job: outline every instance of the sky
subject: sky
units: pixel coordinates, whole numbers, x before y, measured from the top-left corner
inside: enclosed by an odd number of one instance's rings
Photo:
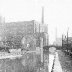
[[[48,23],[48,26],[49,40],[50,44],[54,43],[52,42],[55,41],[56,31],[57,29],[57,37],[61,37],[62,34],[66,34],[66,33],[69,27],[69,36],[72,36],[72,0],[0,0],[0,15],[4,17],[5,17],[5,21],[7,22],[22,21],[35,20],[41,22],[42,12],[41,13],[42,9],[42,6],[44,6],[44,20],[47,25]]]

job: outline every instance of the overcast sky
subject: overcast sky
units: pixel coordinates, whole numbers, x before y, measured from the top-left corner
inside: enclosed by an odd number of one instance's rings
[[[44,11],[45,16],[44,14],[45,18],[43,19],[45,19],[45,23],[47,23],[49,28],[49,39],[51,44],[55,39],[56,29],[57,27],[57,37],[61,37],[62,33],[66,34],[67,29],[69,26],[69,36],[72,36],[72,0],[0,0],[0,15],[4,16],[6,21],[6,22],[19,21],[37,20],[37,21],[41,22],[41,7],[44,6],[45,13]]]

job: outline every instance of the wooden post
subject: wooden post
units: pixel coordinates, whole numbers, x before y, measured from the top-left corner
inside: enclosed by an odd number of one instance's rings
[[[49,72],[49,47],[48,49],[48,72]]]
[[[68,32],[69,28],[68,27],[67,34],[67,53],[68,51]]]

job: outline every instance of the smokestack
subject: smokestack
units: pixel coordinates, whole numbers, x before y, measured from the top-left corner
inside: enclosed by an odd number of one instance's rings
[[[56,42],[57,40],[57,26],[56,28]]]
[[[44,7],[42,7],[42,24],[44,24]]]

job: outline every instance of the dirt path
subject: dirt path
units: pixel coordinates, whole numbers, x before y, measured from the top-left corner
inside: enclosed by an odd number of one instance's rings
[[[72,61],[70,57],[71,56],[65,55],[65,53],[63,51],[59,50],[58,52],[59,60],[63,70],[63,72],[72,72]]]

